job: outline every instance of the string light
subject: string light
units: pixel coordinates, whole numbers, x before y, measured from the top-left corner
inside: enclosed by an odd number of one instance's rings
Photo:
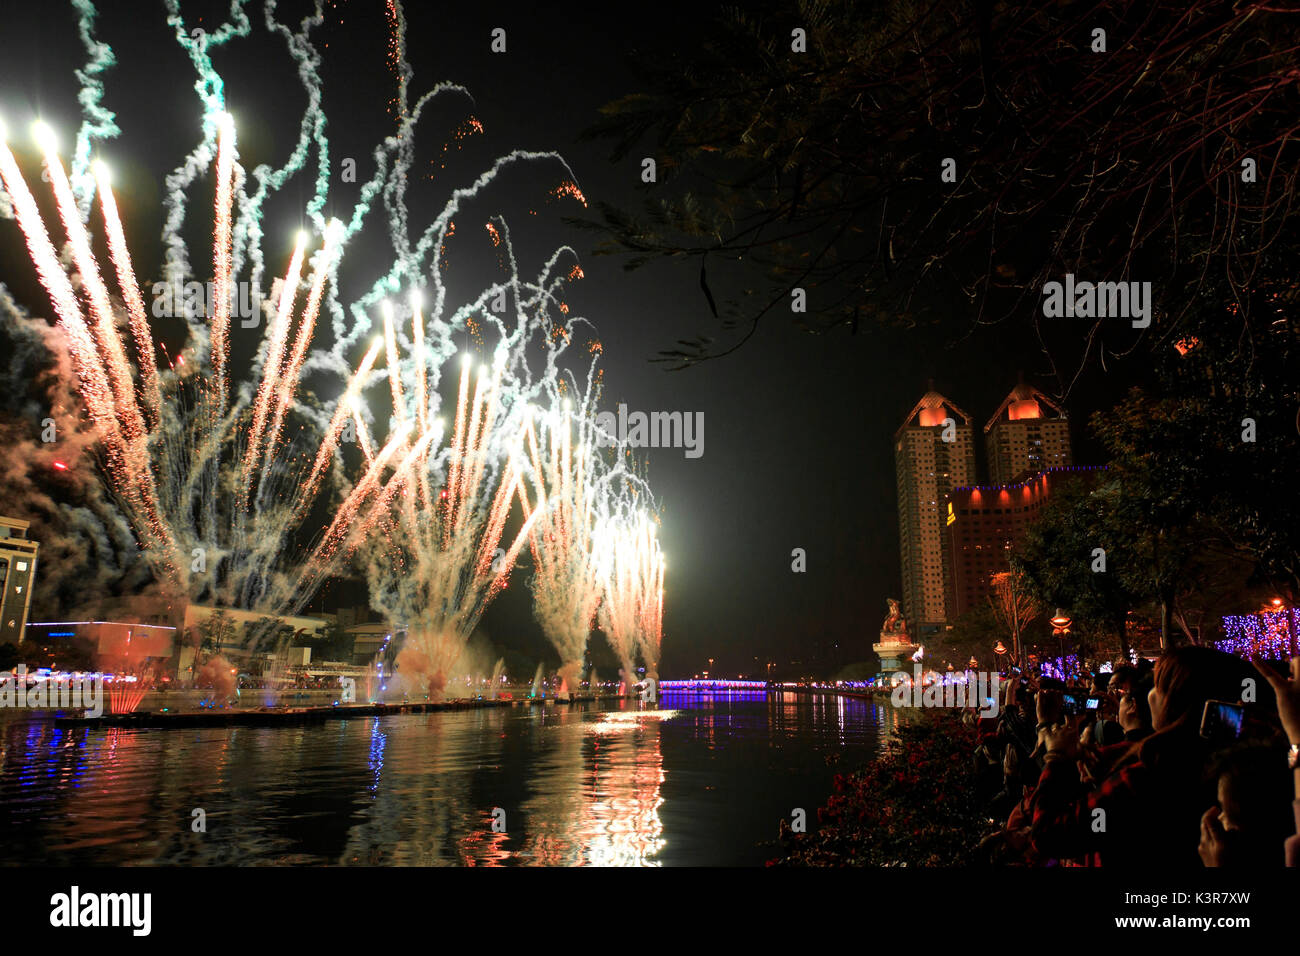
[[[1216,643],[1216,648],[1245,658],[1260,657],[1286,660],[1291,656],[1293,644],[1291,631],[1290,610],[1278,610],[1246,615],[1227,615],[1222,618],[1226,638]]]

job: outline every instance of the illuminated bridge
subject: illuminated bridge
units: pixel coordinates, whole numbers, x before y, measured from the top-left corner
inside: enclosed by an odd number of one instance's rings
[[[729,690],[765,691],[769,685],[766,681],[756,680],[696,679],[687,680],[664,680],[659,683],[660,691],[696,691]]]

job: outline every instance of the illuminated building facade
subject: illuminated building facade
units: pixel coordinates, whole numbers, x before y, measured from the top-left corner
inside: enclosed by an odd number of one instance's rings
[[[92,642],[97,657],[113,661],[126,660],[163,659],[170,658],[174,652],[175,626],[129,622],[97,621],[59,621],[55,622],[30,622],[27,626],[26,640],[40,644],[55,645],[70,638],[80,638]]]
[[[20,519],[0,516],[0,643],[20,644],[24,637],[37,563],[39,543],[28,538],[29,522]]]
[[[1045,504],[1052,491],[1068,481],[1094,478],[1106,466],[1070,466],[1047,470],[1015,484],[996,484],[952,488],[945,500],[946,553],[949,563],[948,579],[951,583],[948,602],[952,620],[986,603],[992,592],[991,575],[1010,570],[1010,554],[1030,523]]]
[[[953,487],[973,485],[976,475],[974,434],[970,416],[936,391],[929,391],[919,400],[895,435],[895,461],[904,618],[910,624],[914,640],[943,626],[948,618],[947,598],[950,592],[944,519],[945,496]]]
[[[990,485],[1009,485],[1029,475],[1073,465],[1068,422],[1065,413],[1042,392],[1021,382],[1011,391],[984,427]]]

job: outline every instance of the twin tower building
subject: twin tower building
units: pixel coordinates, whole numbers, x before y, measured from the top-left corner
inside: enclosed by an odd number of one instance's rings
[[[1047,498],[1051,485],[1077,469],[1073,462],[1067,417],[1064,411],[1039,390],[1022,383],[1014,388],[983,427],[983,441],[989,481],[983,485],[978,481],[975,424],[966,412],[937,391],[928,391],[912,409],[894,437],[904,615],[912,641],[919,642],[988,600],[991,574],[1009,570],[1010,550]]]

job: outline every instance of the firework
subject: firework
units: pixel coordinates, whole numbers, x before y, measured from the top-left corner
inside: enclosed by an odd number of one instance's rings
[[[202,107],[202,139],[165,180],[164,248],[165,301],[186,324],[190,342],[162,365],[106,165],[90,159],[92,143],[120,132],[102,102],[101,68],[82,70],[84,121],[67,171],[51,130],[35,129],[68,255],[61,256],[0,126],[0,180],[68,344],[78,392],[102,450],[102,472],[167,595],[278,615],[298,613],[327,577],[359,557],[372,588],[372,605],[408,631],[408,662],[436,691],[524,546],[531,544],[543,592],[558,597],[567,578],[579,591],[566,602],[541,596],[537,609],[557,643],[581,652],[580,624],[610,592],[616,545],[633,527],[614,533],[615,483],[591,451],[590,406],[576,419],[577,441],[559,426],[559,361],[579,322],[558,290],[583,276],[568,246],[555,250],[532,281],[520,274],[508,226],[500,215],[485,224],[504,276],[453,311],[442,279],[458,213],[513,162],[555,162],[562,168],[558,198],[585,202],[566,163],[556,153],[512,151],[453,194],[430,224],[413,236],[406,201],[419,118],[435,96],[468,94],[447,83],[414,97],[401,4],[387,4],[397,89],[396,130],[374,151],[375,171],[348,212],[324,219],[332,179],[317,50],[310,35],[321,15],[290,26],[266,9],[265,27],[285,38],[307,100],[294,149],[282,166],[246,171],[240,163],[236,123],[226,110],[223,79],[212,66],[211,51],[249,35],[253,24],[235,5],[226,24],[206,24],[202,41],[170,2],[168,22],[192,67]],[[238,291],[259,288],[266,270],[262,216],[268,200],[304,169],[313,151],[319,160],[300,232],[282,273],[274,310],[239,317],[265,329],[252,361],[252,381],[235,381]],[[353,302],[340,301],[339,272],[346,248],[374,210],[383,210],[393,263]],[[212,246],[208,309],[180,290],[199,289],[182,234],[195,186],[211,170]],[[460,373],[449,442],[438,414],[440,375],[456,354],[459,331],[493,356],[476,375],[468,358]],[[337,378],[339,399],[321,409],[302,387],[306,374]],[[97,196],[111,268],[94,256],[92,205]],[[627,640],[652,627],[643,594],[633,600]],[[383,378],[391,419],[373,418],[365,396]],[[325,531],[308,543],[297,538],[309,515],[324,512]],[[525,415],[543,396],[553,399],[540,434]],[[93,6],[79,6],[83,40],[95,46]],[[505,535],[516,495],[525,513],[517,534]],[[546,367],[531,371],[525,357],[536,338]],[[402,288],[411,290],[399,316],[387,301]],[[313,345],[322,325],[332,341],[327,349]],[[488,306],[509,297],[512,310]],[[353,430],[359,455],[348,452]]]
[[[296,482],[291,454],[276,441],[293,400],[330,263],[332,242],[318,258],[312,289],[290,360],[284,361],[307,238],[301,235],[286,274],[278,309],[262,353],[263,377],[250,418],[239,403],[228,413],[223,326],[229,322],[229,233],[233,199],[224,168],[219,171],[215,245],[217,310],[214,317],[211,354],[204,386],[196,391],[176,370],[160,375],[154,362],[152,332],[131,264],[106,167],[97,165],[95,179],[115,272],[130,321],[142,386],[139,398],[112,304],[50,131],[39,125],[35,132],[89,310],[89,322],[54,251],[49,230],[7,145],[0,144],[0,175],[42,282],[73,348],[80,395],[103,440],[107,458],[106,474],[157,576],[181,596],[283,612],[293,596],[304,597],[283,571],[285,541],[310,507],[333,448],[334,432],[328,431],[306,481]],[[344,392],[339,415],[347,416],[378,351],[373,348]],[[223,123],[219,166],[234,150],[232,126]]]
[[[481,368],[470,400],[471,362],[462,365],[452,443],[442,454],[430,455],[435,431],[422,432],[378,495],[362,488],[370,502],[358,511],[353,530],[341,530],[343,548],[359,547],[365,556],[372,603],[407,632],[398,663],[399,671],[416,684],[425,684],[433,697],[443,694],[447,678],[488,604],[502,589],[541,511],[534,511],[506,547],[501,547],[509,512],[521,478],[518,456],[519,429],[509,427],[510,415],[501,402],[504,368]],[[420,487],[439,487],[429,506],[422,505]],[[400,426],[409,433],[411,422]]]
[[[146,677],[134,674],[116,674],[109,682],[109,712],[115,714],[129,714],[135,712],[152,685],[152,681]]]
[[[594,363],[581,403],[575,411],[570,400],[553,396],[554,412],[541,414],[542,439],[539,443],[533,415],[525,426],[531,481],[520,484],[520,500],[526,516],[538,514],[528,537],[535,569],[532,581],[535,612],[543,630],[561,657],[562,691],[577,689],[585,648],[601,599],[612,556],[613,536],[596,533],[598,522],[608,511],[622,475],[621,456],[612,456],[615,465],[609,465],[600,457],[593,410],[596,380]],[[531,502],[525,489],[530,483],[534,493]]]
[[[654,521],[649,513],[637,504],[637,495],[625,496],[617,512],[598,524],[594,534],[604,539],[610,556],[606,564],[600,619],[610,644],[618,655],[629,680],[635,672],[632,664],[639,653],[649,676],[656,676],[662,635],[664,558],[658,544]]]

